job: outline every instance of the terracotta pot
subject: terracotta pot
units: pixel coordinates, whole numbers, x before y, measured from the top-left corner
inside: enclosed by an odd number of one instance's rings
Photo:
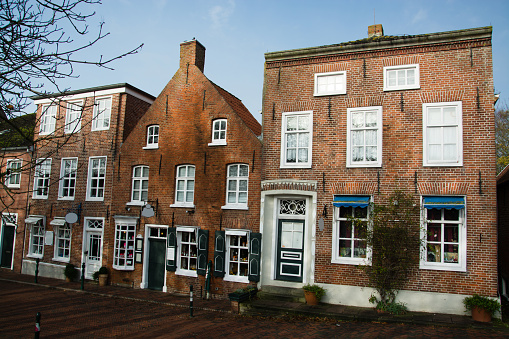
[[[318,305],[318,300],[315,293],[313,292],[308,291],[304,291],[306,303],[310,305]]]
[[[65,278],[66,282],[71,282],[71,279],[68,277]]]
[[[476,321],[483,322],[491,322],[491,314],[484,310],[484,309],[474,306],[471,310],[472,315],[472,319]]]
[[[105,286],[107,285],[108,275],[106,274],[100,274],[98,278],[99,286]]]

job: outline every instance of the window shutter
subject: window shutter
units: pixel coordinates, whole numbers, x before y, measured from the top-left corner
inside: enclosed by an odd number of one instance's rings
[[[166,264],[166,270],[169,271],[176,271],[176,259],[177,239],[176,228],[172,227],[173,228],[168,228],[167,239],[167,243]]]
[[[204,275],[206,274],[208,255],[208,241],[209,231],[207,230],[198,229],[198,264],[197,273],[200,275]]]
[[[261,248],[261,239],[262,233],[250,233],[249,260],[249,272],[248,277],[249,281],[259,282],[260,278],[260,270]]]
[[[224,277],[225,273],[225,231],[215,231],[215,239],[214,262],[214,277]]]

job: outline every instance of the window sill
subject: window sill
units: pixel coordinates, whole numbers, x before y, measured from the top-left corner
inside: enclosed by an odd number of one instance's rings
[[[420,262],[419,270],[420,269],[430,270],[451,271],[462,272],[466,272],[466,267],[462,265],[458,264],[432,264],[425,262]]]
[[[349,163],[345,166],[348,168],[371,168],[382,167],[382,166],[381,162],[378,162],[374,163],[361,163],[355,164]]]
[[[145,206],[146,204],[146,202],[144,201],[131,201],[126,203],[126,206]]]
[[[312,167],[311,164],[311,163],[307,164],[294,164],[296,165],[282,164],[281,163],[280,168],[285,169],[309,169]]]
[[[176,275],[179,275],[193,277],[197,277],[198,275],[196,270],[182,270],[177,268],[176,273],[175,271]]]
[[[176,204],[171,204],[170,207],[177,208],[195,208],[195,205],[192,203],[186,203],[188,204],[182,203],[174,203]]]
[[[54,261],[68,263],[70,262],[70,259],[68,258],[57,258],[55,257],[51,259]]]
[[[86,201],[96,202],[100,202],[104,201],[104,197],[100,198],[94,198],[88,197],[87,196]]]
[[[338,92],[322,93],[318,93],[316,92],[312,95],[316,97],[325,96],[331,96],[342,95],[346,95],[346,91],[340,91],[342,92]]]
[[[214,142],[208,143],[208,146],[225,146],[227,145],[226,141],[222,142]]]
[[[227,281],[236,282],[245,283],[249,283],[249,281],[248,276],[237,276],[225,275],[224,279],[222,280]]]
[[[384,87],[383,90],[384,92],[393,91],[401,91],[405,90],[420,89],[420,85],[413,85],[413,86],[391,87]]]
[[[462,162],[458,163],[459,162],[455,163],[423,163],[423,167],[462,167],[463,165],[463,163]]]
[[[101,128],[91,129],[91,132],[101,131],[105,131],[109,130],[109,127],[105,128]]]
[[[113,265],[113,269],[120,271],[134,271],[134,265],[131,267],[125,267],[121,266],[123,267]],[[135,258],[131,259],[134,260],[134,259]],[[122,259],[124,259],[123,257]]]
[[[32,200],[33,199],[37,199],[46,200],[48,199],[48,196],[33,196]]]
[[[40,259],[44,258],[43,257],[42,253],[41,255],[39,255],[28,253],[27,256],[29,258]]]
[[[222,205],[221,209],[226,210],[247,210],[249,209],[247,205],[243,204],[227,204],[223,206]]]
[[[20,187],[20,185],[6,185],[7,188],[12,189],[19,189]]]
[[[355,265],[371,266],[371,260],[370,260],[366,258],[333,258],[330,263],[336,264]]]
[[[157,145],[148,145],[142,148],[145,150],[153,149],[157,149],[160,147]]]
[[[58,197],[58,200],[74,201],[74,197]]]

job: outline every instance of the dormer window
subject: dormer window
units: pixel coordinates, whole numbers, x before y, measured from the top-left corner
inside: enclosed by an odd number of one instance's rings
[[[219,145],[226,145],[226,143],[227,119],[218,119],[213,121],[212,126],[212,142],[208,144],[210,145],[208,146]]]
[[[145,149],[154,149],[158,148],[159,134],[159,125],[152,125],[147,127],[147,143],[146,147],[143,148]]]

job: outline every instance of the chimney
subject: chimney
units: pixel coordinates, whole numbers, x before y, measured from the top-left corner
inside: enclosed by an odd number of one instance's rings
[[[180,68],[184,68],[187,67],[187,64],[192,65],[196,65],[200,69],[202,73],[204,72],[205,52],[205,47],[194,38],[192,39],[194,40],[186,41],[180,44]]]
[[[374,24],[376,25],[372,25],[368,26],[368,38],[383,36],[383,29],[382,24]]]

